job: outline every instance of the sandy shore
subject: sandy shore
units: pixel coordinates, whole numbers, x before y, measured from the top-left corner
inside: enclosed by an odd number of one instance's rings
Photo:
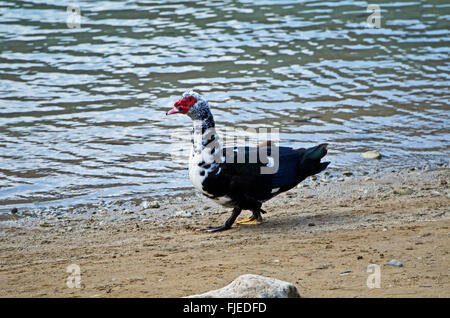
[[[307,187],[301,186],[266,203],[264,207],[268,212],[262,225],[235,225],[232,230],[213,234],[196,231],[200,228],[223,223],[230,214],[209,200],[196,196],[183,201],[161,203],[161,207],[111,218],[106,209],[82,217],[60,216],[44,221],[32,218],[0,222],[0,297],[181,297],[223,287],[241,274],[252,273],[277,278],[295,284],[303,297],[450,297],[449,261],[450,189],[448,185],[450,172],[448,168],[431,171],[403,171],[356,177],[352,176],[338,182],[306,182]],[[368,288],[366,283],[369,275],[366,268],[370,264],[378,264],[381,270],[381,288]],[[80,267],[81,288],[68,288],[65,281],[69,275],[66,270],[71,263]],[[384,265],[394,259],[402,263],[402,267]],[[245,211],[242,216],[247,217],[251,212]]]

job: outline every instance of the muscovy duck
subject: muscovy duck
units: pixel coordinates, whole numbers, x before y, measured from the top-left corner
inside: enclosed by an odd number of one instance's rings
[[[279,147],[269,141],[256,147],[239,147],[223,148],[215,130],[215,122],[207,100],[201,95],[192,90],[183,94],[182,98],[175,103],[173,108],[165,115],[180,114],[188,115],[194,122],[192,145],[189,163],[189,173],[190,179],[194,186],[206,196],[224,206],[233,208],[232,214],[222,226],[201,229],[210,232],[216,232],[230,229],[235,222],[242,210],[252,210],[252,216],[236,222],[240,224],[260,224],[262,220],[261,213],[266,213],[261,207],[264,202],[283,192],[290,190],[309,176],[319,173],[327,167],[330,162],[320,162],[327,153],[327,144],[323,144],[307,149],[295,149],[288,147]]]

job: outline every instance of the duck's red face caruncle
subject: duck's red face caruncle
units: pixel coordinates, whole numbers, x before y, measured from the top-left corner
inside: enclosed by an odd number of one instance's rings
[[[185,97],[187,98],[183,98],[174,103],[174,108],[167,112],[166,115],[176,114],[178,113],[187,114],[189,110],[197,101],[196,97],[190,96]]]

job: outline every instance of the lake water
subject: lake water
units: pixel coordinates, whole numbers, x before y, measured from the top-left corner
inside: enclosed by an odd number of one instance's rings
[[[207,1],[200,5],[197,1],[74,1],[79,7],[68,7],[65,1],[28,0],[24,1],[0,1],[0,210],[5,212],[14,207],[81,204],[103,200],[150,198],[166,195],[178,195],[192,191],[185,161],[172,159],[171,147],[186,135],[192,124],[186,116],[164,116],[184,91],[193,88],[205,95],[211,104],[218,128],[279,128],[281,145],[304,147],[328,141],[331,170],[351,169],[357,173],[370,170],[447,163],[450,156],[450,58],[450,4],[446,1],[375,1],[381,9],[380,26],[368,24],[367,1]],[[376,149],[385,156],[379,161],[361,159],[360,152]]]

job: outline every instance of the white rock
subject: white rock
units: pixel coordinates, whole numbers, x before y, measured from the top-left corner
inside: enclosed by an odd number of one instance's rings
[[[143,201],[140,206],[141,206],[142,209],[147,209],[149,206],[150,205],[148,201]]]
[[[397,260],[395,259],[392,260],[385,264],[386,265],[401,267],[403,267],[403,264]]]
[[[150,201],[152,202],[147,201],[143,201],[141,204],[141,209],[146,209],[150,208],[155,209],[160,207],[160,205],[158,201]]]
[[[179,217],[183,217],[190,218],[192,217],[192,213],[187,211],[181,210],[179,212],[178,210],[175,214],[175,216]]]
[[[404,195],[408,195],[413,193],[414,191],[410,188],[403,186],[398,186],[393,188],[393,193],[395,194]]]
[[[272,278],[251,274],[246,274],[240,276],[228,285],[223,288],[196,295],[188,296],[188,298],[299,298],[300,296],[297,289],[293,284]]]
[[[371,159],[380,159],[382,156],[379,152],[375,151],[368,151],[360,154],[362,158]]]

